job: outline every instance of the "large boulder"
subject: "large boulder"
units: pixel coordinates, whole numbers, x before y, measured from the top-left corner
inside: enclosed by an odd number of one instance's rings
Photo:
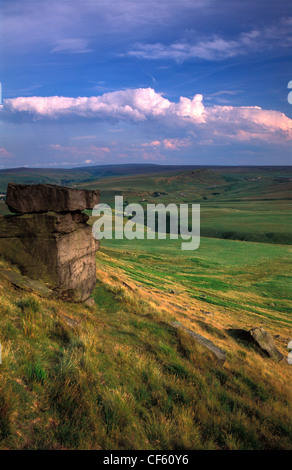
[[[18,213],[36,213],[53,211],[56,212],[67,212],[82,211],[86,209],[91,209],[100,202],[100,191],[98,190],[91,191],[89,190],[75,189],[48,184],[25,185],[21,184],[9,183],[7,190],[6,203],[11,212]]]
[[[261,350],[272,359],[277,362],[280,362],[283,358],[283,356],[277,348],[274,343],[272,336],[262,328],[260,327],[254,327],[256,328],[252,328],[249,332],[254,341]]]
[[[249,330],[239,329],[228,329],[227,331],[231,337],[241,342],[249,344],[269,357],[276,362],[280,362],[284,357],[277,348],[273,340],[272,336],[261,327],[255,327]]]
[[[99,248],[99,243],[92,234],[92,227],[87,224],[88,216],[81,211],[88,209],[92,209],[99,201],[100,192],[74,189],[47,184],[27,185],[21,185],[10,183],[7,190],[7,204],[10,210],[17,213],[0,218],[0,253],[20,268],[22,275],[31,278],[33,283],[38,280],[42,280],[47,286],[61,297],[71,301],[84,301],[88,299],[95,285],[96,279],[96,266],[95,253]]]
[[[8,236],[8,227],[11,223],[10,237],[5,237],[1,229],[0,221],[0,252],[11,262],[18,265],[24,275],[36,280],[42,279],[50,289],[57,291],[61,296],[71,300],[81,301],[87,299],[94,287],[96,278],[96,268],[95,253],[99,248],[99,242],[92,236],[92,229],[88,224],[81,225],[68,221],[66,216],[67,223],[76,229],[72,231],[59,233],[58,228],[58,216],[53,214],[43,214],[39,216],[21,216],[9,217],[4,224],[5,230]],[[15,218],[20,221],[19,225],[12,226]],[[40,227],[36,226],[38,217],[40,221]],[[56,231],[45,231],[46,227]],[[64,219],[60,225],[66,226]]]

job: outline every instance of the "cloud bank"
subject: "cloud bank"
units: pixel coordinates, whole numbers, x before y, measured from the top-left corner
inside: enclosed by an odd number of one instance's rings
[[[123,119],[135,121],[143,121],[150,117],[167,116],[171,116],[188,117],[197,122],[204,122],[202,115],[205,109],[202,102],[203,96],[197,93],[192,100],[181,96],[179,103],[171,102],[151,88],[138,88],[104,94],[100,96],[71,98],[71,97],[54,96],[50,97],[20,97],[12,99],[5,99],[3,113],[10,116],[22,113],[29,115],[34,119],[46,118],[50,118],[54,119],[75,116],[87,118],[106,118],[114,120],[119,120]]]
[[[106,93],[100,96],[84,97],[75,98],[58,96],[46,97],[20,97],[5,100],[1,111],[2,119],[16,119],[20,116],[27,121],[44,120],[69,120],[73,117],[79,119],[102,120],[111,122],[128,121],[133,123],[154,122],[158,121],[161,126],[172,128],[177,125],[181,128],[186,128],[191,135],[199,140],[208,136],[214,140],[227,139],[242,141],[258,140],[267,142],[280,143],[292,140],[292,120],[279,111],[261,109],[257,106],[204,106],[202,94],[196,94],[192,99],[181,96],[179,102],[172,102],[151,88],[138,88]],[[171,144],[167,147],[171,150]]]

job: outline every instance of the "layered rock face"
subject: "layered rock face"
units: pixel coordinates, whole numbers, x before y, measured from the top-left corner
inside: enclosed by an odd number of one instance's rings
[[[88,216],[81,212],[85,209],[92,209],[99,201],[99,191],[79,190],[46,184],[30,185],[18,185],[11,183],[8,186],[6,202],[10,210],[19,214],[6,216],[0,219],[0,254],[19,266],[23,274],[35,279],[42,280],[62,298],[72,301],[83,301],[89,298],[96,281],[96,272],[95,253],[99,248],[99,242],[93,237],[91,227],[87,224]]]
[[[98,190],[93,191],[74,189],[48,184],[25,185],[19,184],[9,183],[7,190],[6,204],[12,212],[23,213],[35,213],[52,211],[57,212],[68,212],[81,211],[92,208],[99,203],[100,193]]]

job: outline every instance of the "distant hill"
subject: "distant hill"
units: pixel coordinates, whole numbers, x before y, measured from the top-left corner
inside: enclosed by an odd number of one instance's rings
[[[292,177],[292,167],[235,167],[199,165],[168,165],[146,164],[122,164],[120,165],[102,165],[87,167],[81,167],[69,169],[52,168],[27,168],[25,167],[0,170],[0,193],[5,192],[7,187],[8,182],[12,181],[16,183],[32,184],[39,183],[46,183],[66,185],[74,185],[80,183],[87,183],[106,178],[119,177],[127,177],[141,175],[165,174],[167,173],[171,175],[185,173],[192,170],[210,170],[228,179],[240,176],[248,178],[252,175],[259,175],[271,173],[279,177]]]
[[[180,166],[145,164],[125,164],[121,165],[102,165],[69,169],[29,168],[24,167],[0,170],[0,193],[6,190],[8,182],[12,181],[16,183],[30,184],[41,183],[46,183],[67,185],[71,185],[82,182],[92,181],[98,179],[116,176],[127,176],[141,174],[145,174],[162,173],[172,171],[186,171],[186,170],[200,167],[191,165],[189,166]]]

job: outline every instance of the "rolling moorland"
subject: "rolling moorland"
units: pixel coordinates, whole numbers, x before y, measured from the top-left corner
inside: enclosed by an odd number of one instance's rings
[[[36,293],[16,289],[0,275],[0,340],[3,348],[0,372],[0,448],[41,449],[292,449],[291,408],[291,368],[286,361],[275,363],[251,345],[234,336],[234,329],[261,326],[272,335],[277,348],[287,357],[287,343],[291,339],[292,285],[291,281],[292,251],[291,209],[292,167],[218,168],[138,166],[129,166],[53,171],[24,169],[0,172],[0,191],[4,192],[8,181],[31,183],[47,182],[102,190],[102,202],[114,205],[114,195],[124,195],[124,202],[157,203],[196,203],[201,205],[201,245],[195,252],[181,251],[180,240],[103,240],[97,256],[97,285],[94,293],[95,307],[88,307],[40,297]],[[214,357],[179,330],[174,330],[171,321],[177,321],[209,339],[227,352],[224,366],[217,364]],[[2,258],[0,268],[18,270]],[[2,200],[0,207],[2,213],[9,213]]]

